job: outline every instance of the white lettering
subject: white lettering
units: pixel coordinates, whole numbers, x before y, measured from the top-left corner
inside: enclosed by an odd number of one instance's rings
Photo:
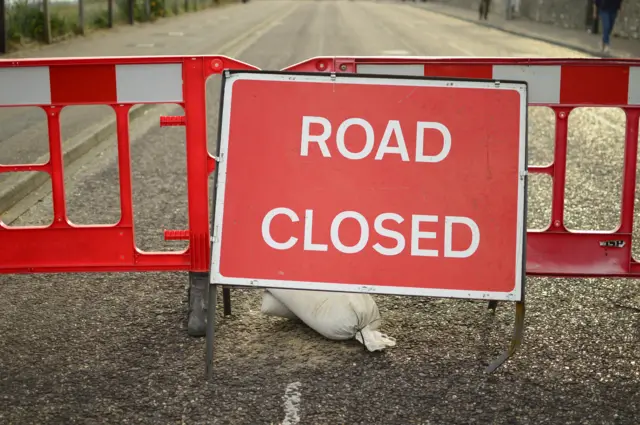
[[[411,242],[410,255],[416,257],[440,257],[439,249],[420,249],[420,241],[424,239],[436,239],[438,234],[442,229],[442,225],[438,226],[438,233],[419,229],[422,223],[439,223],[440,217],[435,215],[412,215],[410,229],[408,224],[401,226],[406,220],[400,215],[392,212],[378,214],[374,220],[374,230],[380,236],[395,240],[395,244],[391,246],[385,246],[380,242],[370,245],[372,249],[384,256],[396,256],[404,252],[409,238]],[[360,213],[353,211],[344,211],[337,214],[332,221],[329,230],[329,238],[333,247],[338,251],[345,254],[353,254],[363,251],[368,245],[370,237],[370,231],[367,219]],[[478,250],[480,242],[480,230],[476,222],[471,218],[459,216],[444,216],[444,258],[467,258],[471,256]],[[285,215],[294,223],[300,221],[299,217],[292,209],[281,207],[269,211],[265,216],[262,222],[262,236],[267,245],[276,250],[287,250],[293,248],[299,239],[293,235],[283,242],[276,242],[270,234],[272,220],[279,215]],[[314,233],[313,224],[314,213],[313,209],[306,209],[304,216],[304,229],[303,250],[308,251],[325,252],[329,250],[328,244],[313,242]],[[348,219],[355,219],[359,226],[359,238],[355,245],[349,246],[344,244],[340,237],[340,229],[342,222]],[[453,250],[453,229],[455,224],[467,226],[471,233],[471,242],[465,250]],[[384,223],[389,220],[398,224],[398,230],[390,230]],[[322,240],[327,237],[321,236]]]
[[[312,242],[313,224],[313,210],[306,209],[305,212],[304,240],[304,250],[309,251],[327,251],[328,249],[327,244],[316,244]]]
[[[331,241],[337,250],[346,254],[352,254],[361,251],[367,244],[369,237],[369,230],[367,221],[361,214],[351,211],[344,211],[337,215],[332,222],[330,230]],[[357,244],[350,247],[343,244],[339,237],[339,228],[342,221],[347,218],[353,218],[359,223],[361,232],[360,233],[360,238]]]
[[[456,258],[466,258],[471,256],[478,248],[480,240],[480,232],[476,223],[472,219],[465,217],[449,216],[445,218],[445,257]],[[465,251],[454,251],[452,248],[452,227],[454,223],[463,224],[471,229],[472,239],[470,246]]]
[[[303,116],[302,125],[301,156],[308,156],[309,147],[309,143],[313,142],[318,144],[324,157],[331,157],[330,153],[326,143],[327,140],[331,134],[331,123],[325,117]],[[312,123],[319,124],[323,126],[322,134],[318,135],[310,135],[310,127]]]
[[[451,148],[451,135],[447,127],[440,123],[434,122],[418,122],[417,126],[416,149],[416,162],[425,162],[434,163],[442,161],[448,154]],[[439,154],[434,156],[424,155],[424,129],[434,129],[439,131],[443,137],[443,147]]]
[[[366,120],[359,118],[349,118],[342,123],[337,130],[336,137],[337,146],[340,153],[346,158],[355,160],[362,159],[369,155],[372,151],[374,146],[374,132],[372,127]],[[353,125],[359,125],[365,130],[366,140],[365,144],[361,151],[357,152],[351,152],[346,148],[345,137],[346,130]]]
[[[425,222],[434,223],[438,222],[438,217],[430,215],[413,215],[412,218],[411,241],[411,256],[417,256],[438,257],[438,250],[432,249],[419,249],[419,243],[420,239],[436,239],[436,232],[430,232],[420,231],[420,223]]]
[[[381,143],[376,154],[375,159],[378,160],[382,159],[385,153],[389,153],[400,154],[403,161],[409,161],[409,156],[400,124],[398,120],[390,120],[382,137]],[[398,143],[398,147],[389,146],[392,134],[394,134]]]
[[[379,254],[390,256],[397,255],[403,251],[405,247],[405,240],[403,236],[400,232],[395,231],[384,228],[382,224],[385,220],[392,220],[401,223],[405,220],[401,216],[395,213],[383,213],[376,217],[374,224],[374,228],[379,235],[388,237],[396,240],[397,242],[396,246],[392,248],[385,248],[379,242],[372,246]]]
[[[340,124],[335,135],[338,151],[345,158],[355,160],[364,159],[372,153],[375,142],[375,135],[372,125],[363,118],[348,118]],[[442,161],[448,156],[451,148],[451,133],[445,125],[437,122],[428,122],[418,121],[416,127],[416,162],[435,163]],[[331,157],[327,142],[332,133],[332,124],[327,118],[314,116],[303,116],[302,123],[301,148],[300,152],[301,156],[309,156],[309,143],[317,143],[324,157]],[[402,129],[399,120],[389,120],[386,127],[375,155],[374,160],[380,160],[387,154],[399,154],[402,160],[407,163],[410,159]],[[346,134],[348,129],[353,126],[359,126],[365,131],[365,143],[360,151],[350,151],[346,145]],[[425,131],[429,129],[435,130],[442,134],[443,140],[441,151],[436,155],[425,155]],[[311,134],[311,124],[318,124],[322,126],[322,134]],[[389,146],[393,135],[397,141],[397,146]]]
[[[282,243],[276,242],[272,237],[270,233],[270,226],[271,222],[276,215],[283,214],[290,218],[292,222],[298,222],[299,218],[293,210],[283,207],[281,208],[276,208],[268,212],[265,216],[262,222],[262,236],[264,240],[271,248],[279,250],[285,250],[289,249],[295,245],[298,239],[292,236],[286,242]]]

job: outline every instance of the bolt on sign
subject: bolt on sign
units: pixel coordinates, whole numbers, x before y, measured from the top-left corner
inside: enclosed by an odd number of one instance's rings
[[[211,284],[513,301],[523,301],[526,183],[527,83],[352,74],[310,74],[286,72],[230,71],[224,73],[212,242]]]

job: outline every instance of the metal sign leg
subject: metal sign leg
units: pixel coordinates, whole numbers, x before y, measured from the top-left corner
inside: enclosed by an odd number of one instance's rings
[[[486,370],[486,372],[490,373],[494,371],[504,363],[509,358],[514,354],[516,350],[522,343],[524,330],[525,306],[524,301],[516,303],[515,325],[512,339],[509,348],[499,357],[490,364]]]
[[[490,312],[493,314],[495,314],[496,309],[498,305],[498,301],[494,300],[490,300],[488,304],[488,309],[492,311]]]
[[[213,376],[213,358],[214,352],[215,330],[217,296],[217,285],[210,283],[208,293],[207,319],[206,328],[206,379],[210,381]]]
[[[227,316],[231,315],[231,305],[230,288],[226,287],[223,287],[223,304],[224,316]]]

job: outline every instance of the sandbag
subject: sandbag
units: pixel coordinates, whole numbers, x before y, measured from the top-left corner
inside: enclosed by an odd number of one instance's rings
[[[298,317],[283,304],[267,291],[263,291],[263,296],[261,308],[261,312],[266,315],[274,316],[279,317],[290,319],[295,319]]]
[[[381,318],[378,308],[372,296],[367,294],[279,289],[274,288],[265,290],[293,314],[314,330],[330,340],[346,340],[354,338],[364,345],[370,351],[382,350],[387,347],[396,345],[396,340],[380,332]],[[274,307],[272,311],[276,310],[273,302],[269,304]],[[280,309],[280,313],[284,313],[284,310]],[[265,301],[263,297],[263,306]]]

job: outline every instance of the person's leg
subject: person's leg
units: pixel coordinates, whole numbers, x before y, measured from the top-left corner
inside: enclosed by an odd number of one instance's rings
[[[483,6],[482,19],[486,20],[489,10],[489,1],[491,0],[482,0]]]
[[[618,11],[616,10],[614,10],[610,12],[610,19],[609,36],[609,40],[610,38],[614,28],[617,17]]]
[[[611,22],[611,12],[607,10],[600,10],[599,12],[602,23],[602,39],[603,49],[606,49],[610,42]]]

